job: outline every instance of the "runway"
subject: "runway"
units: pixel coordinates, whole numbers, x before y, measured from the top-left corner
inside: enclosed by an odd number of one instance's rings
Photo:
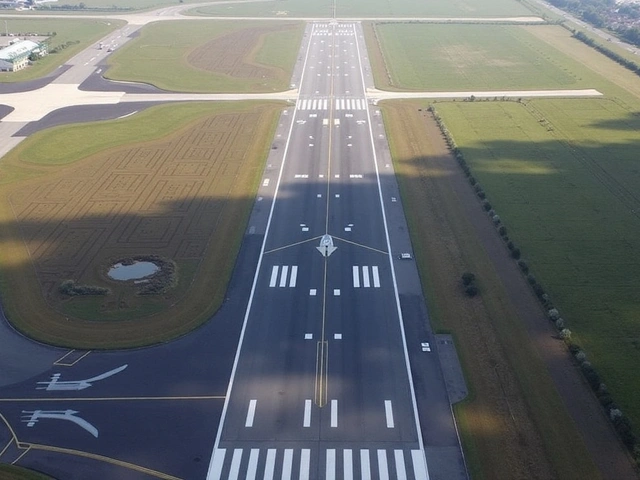
[[[404,320],[396,271],[399,253],[406,250],[407,238],[391,241],[387,216],[394,216],[394,222],[405,220],[395,197],[384,194],[396,185],[387,159],[379,159],[372,123],[380,123],[379,111],[366,100],[367,83],[372,84],[360,23],[310,23],[305,36],[299,98],[295,108],[286,113],[291,123],[281,165],[271,165],[277,174],[264,177],[263,188],[273,185],[275,198],[269,216],[239,346],[207,477],[208,480],[244,478],[391,478],[428,479],[429,472],[408,350],[422,354],[427,370],[440,370],[436,354],[418,350],[427,337],[406,339],[404,322],[427,323],[426,312],[411,308],[412,318]],[[420,406],[439,418],[430,422],[428,439],[437,431],[438,441],[458,451],[457,466],[463,463],[441,375],[435,373],[430,380],[431,397]],[[466,478],[463,470],[454,468],[454,478]]]

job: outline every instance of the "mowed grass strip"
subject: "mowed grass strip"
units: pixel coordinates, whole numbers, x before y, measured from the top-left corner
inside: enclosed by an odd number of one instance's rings
[[[452,332],[471,392],[468,399],[454,407],[471,476],[475,479],[550,478],[571,478],[594,479],[600,478],[573,423],[556,391],[545,365],[533,347],[524,324],[519,318],[469,217],[470,207],[463,203],[455,190],[468,187],[455,161],[450,155],[435,123],[426,121],[418,109],[427,105],[416,102],[385,102],[382,108],[399,185],[432,322],[436,330]],[[466,270],[476,274],[481,294],[470,300],[462,291],[460,277]],[[476,215],[483,215],[478,204]]]
[[[333,6],[337,17],[438,17],[527,16],[532,12],[519,2],[512,0],[496,0],[492,2],[487,2],[483,0],[465,0],[458,2],[449,2],[445,0],[438,0],[430,2],[417,2],[413,0],[396,0],[392,2],[385,0],[338,0],[334,2],[327,0],[312,2],[305,0],[287,0],[286,2],[276,1],[199,7],[190,12],[200,15],[255,16],[272,16],[289,17],[302,16],[329,17],[333,16]]]
[[[208,319],[221,304],[246,225],[282,103],[235,102],[215,104],[194,103],[156,107],[126,119],[59,128],[33,136],[3,158],[0,175],[5,180],[0,186],[0,285],[5,311],[13,324],[24,333],[47,343],[82,348],[130,347],[165,341],[194,329]],[[150,253],[174,260],[178,267],[178,286],[160,295],[135,296],[132,286],[109,281],[103,273],[113,259]],[[58,291],[59,282],[71,278],[79,283],[109,287],[113,293],[105,296],[64,298]],[[30,152],[45,150],[58,160],[65,145],[47,141],[61,136],[79,142],[66,150],[68,163],[61,165],[44,161],[39,156],[31,163]],[[107,147],[98,139],[113,138]]]
[[[375,35],[370,30],[367,39],[369,51],[382,50],[382,59],[374,63],[376,86],[385,89],[443,91],[470,90],[497,90],[583,88],[595,86],[581,80],[581,71],[576,71],[569,57],[540,41],[520,26],[466,24],[462,25],[418,24],[401,24],[385,23],[374,25]]]
[[[0,82],[19,82],[36,79],[51,73],[54,69],[63,64],[74,55],[85,49],[92,43],[98,40],[117,28],[124,25],[124,21],[109,19],[82,19],[40,18],[18,19],[6,19],[8,33],[30,33],[43,34],[55,32],[55,36],[50,37],[49,48],[51,50],[68,42],[74,43],[57,53],[48,55],[37,61],[27,68],[17,72],[0,72]],[[0,23],[3,33],[5,26],[0,16]]]
[[[273,92],[287,89],[302,37],[303,23],[175,21],[147,25],[141,32],[140,36],[112,55],[105,76],[114,80],[141,82],[151,84],[166,90],[185,92]]]
[[[640,404],[637,400],[640,389],[640,304],[638,300],[640,259],[640,165],[637,154],[640,143],[640,116],[617,99],[532,100],[526,104],[495,102],[438,104],[437,108],[478,180],[538,279],[551,295],[578,343],[582,345],[616,402],[636,427],[640,425]]]

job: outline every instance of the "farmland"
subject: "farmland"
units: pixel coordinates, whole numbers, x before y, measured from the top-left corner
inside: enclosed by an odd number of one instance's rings
[[[417,2],[409,0],[403,0],[391,2],[384,0],[367,1],[363,0],[335,0],[336,17],[445,17],[510,16],[531,15],[531,11],[517,1],[509,0],[498,0],[490,3],[482,0],[467,0],[460,2],[448,2],[444,0],[440,0],[433,2]],[[287,2],[273,1],[244,4],[209,6],[198,7],[190,12],[199,15],[258,16],[270,16],[293,17],[300,16],[331,17],[333,13],[333,1],[325,0],[317,2],[310,2],[303,0],[288,0]]]
[[[493,264],[475,224],[468,217],[484,220],[479,205],[455,161],[448,151],[434,123],[425,121],[418,109],[424,110],[425,101],[384,103],[383,110],[396,172],[409,225],[414,249],[430,311],[430,319],[436,329],[453,333],[472,395],[455,409],[472,478],[552,478],[554,470],[559,478],[599,478],[597,473],[544,365],[533,347],[523,322],[513,321],[519,314]],[[481,283],[481,295],[472,299],[465,297],[460,286],[460,276],[467,271],[475,272]],[[490,241],[501,242],[490,223],[486,222]]]
[[[640,201],[636,193],[640,186],[637,152],[640,142],[640,78],[570,37],[570,33],[557,26],[406,25],[376,24],[376,36],[369,30],[368,42],[379,88],[418,90],[464,90],[558,88],[596,88],[605,95],[597,99],[543,99],[516,101],[451,102],[441,101],[434,104],[477,179],[540,283],[549,293],[573,333],[573,340],[584,348],[616,402],[635,426],[640,425],[640,406],[637,401],[640,382],[635,366],[640,360],[637,290],[640,282],[638,246]],[[442,301],[443,296],[424,268],[423,275],[429,286],[430,305],[443,312],[438,318],[451,317],[452,302]],[[468,428],[479,428],[470,411],[461,406],[463,437]],[[462,262],[471,262],[476,253],[462,247]],[[486,445],[471,445],[471,455],[481,454]],[[379,42],[383,53],[376,55],[374,45]],[[423,246],[426,255],[438,246]],[[437,255],[428,262],[431,268],[438,262]],[[422,175],[436,175],[427,169]],[[447,321],[440,328],[452,328]]]
[[[106,73],[107,77],[115,80],[134,81],[152,84],[162,89],[185,92],[269,92],[287,89],[301,39],[303,27],[302,23],[216,22],[199,22],[177,21],[153,24],[144,28],[140,36],[110,57],[110,67]]]
[[[18,72],[0,72],[0,82],[18,82],[35,79],[50,73],[56,68],[91,44],[123,24],[120,20],[97,20],[89,19],[83,20],[73,19],[52,19],[30,18],[28,19],[7,19],[7,30],[12,33],[34,33],[43,34],[55,32],[55,36],[50,37],[49,50],[68,44],[68,46],[57,53],[49,55],[39,60],[29,68]]]
[[[193,104],[159,107],[122,120],[52,129],[33,136],[4,158],[1,169],[0,205],[3,247],[0,257],[5,305],[14,324],[25,333],[51,343],[90,347],[129,346],[160,341],[193,329],[209,317],[222,300],[251,205],[280,104],[237,103],[216,105]],[[106,270],[115,262],[139,255],[155,255],[176,264],[176,284],[157,295],[141,295],[136,284],[108,280]],[[61,292],[60,283],[70,279],[78,284],[109,289],[110,294],[70,297]],[[102,138],[115,138],[111,145],[100,144]]]
[[[637,160],[639,119],[616,101],[606,100],[535,100],[524,106],[516,103],[438,104],[438,110],[455,136],[476,177],[486,190],[494,206],[508,226],[511,235],[529,259],[537,277],[552,295],[572,329],[577,342],[583,345],[619,404],[636,425],[640,424],[640,407],[636,401],[640,380],[633,366],[640,361],[638,342],[638,319],[640,312],[637,297],[640,280],[637,274],[640,262],[637,245],[640,229],[637,213],[640,207],[636,193],[640,185]]]

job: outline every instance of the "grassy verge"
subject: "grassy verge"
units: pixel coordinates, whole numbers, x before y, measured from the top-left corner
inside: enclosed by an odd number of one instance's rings
[[[470,398],[455,407],[465,452],[473,478],[499,479],[504,478],[600,478],[572,421],[562,404],[544,364],[531,344],[525,326],[520,320],[469,218],[471,209],[482,215],[473,197],[471,207],[460,198],[458,188],[469,188],[445,146],[437,127],[425,121],[418,109],[427,105],[408,103],[384,103],[383,110],[405,211],[408,218],[413,245],[435,327],[453,333],[472,393]],[[477,275],[481,294],[472,300],[463,295],[459,277],[466,270]]]
[[[5,480],[54,480],[50,476],[27,469],[20,467],[12,465],[0,465],[0,479]]]
[[[437,0],[430,2],[417,2],[410,0],[398,0],[391,2],[387,0],[335,0],[336,17],[451,17],[514,16],[531,15],[531,11],[519,2],[512,0],[497,0],[490,2],[482,0],[465,0],[458,2],[451,2],[444,0]],[[303,0],[287,0],[286,2],[276,1],[242,4],[199,7],[190,12],[200,15],[257,16],[303,16],[326,17],[332,16],[333,2],[326,0],[311,2]]]
[[[105,75],[112,80],[132,81],[152,84],[166,90],[189,92],[266,92],[287,90],[302,36],[303,23],[231,22],[204,22],[176,21],[155,23],[144,27],[140,36],[112,55],[109,60],[110,66]],[[223,42],[233,34],[235,40],[221,48],[217,48],[215,41]],[[256,38],[252,37],[257,29],[261,32]]]
[[[51,54],[39,60],[26,69],[16,72],[0,72],[0,82],[19,82],[36,79],[46,75],[94,42],[98,40],[117,28],[125,25],[122,21],[110,19],[99,20],[89,19],[41,19],[37,18],[17,19],[7,19],[7,27],[10,32],[21,33],[32,33],[43,34],[55,32],[55,36],[50,37],[49,50],[69,42],[69,46],[58,53]],[[4,31],[4,23],[0,16],[0,21]]]
[[[87,129],[82,125],[63,128],[31,138],[4,158],[0,173],[6,182],[1,186],[0,219],[2,226],[0,257],[0,287],[6,312],[14,325],[28,335],[48,343],[83,348],[131,347],[165,341],[192,330],[207,320],[222,302],[244,231],[281,107],[279,103],[236,102],[232,104],[188,104],[157,107],[142,114],[113,122],[100,122]],[[218,176],[192,177],[187,185],[208,184],[206,189],[154,205],[143,199],[127,207],[126,214],[113,214],[113,209],[101,210],[104,201],[82,203],[79,197],[65,207],[70,215],[78,205],[84,213],[65,216],[63,227],[68,231],[101,231],[105,222],[129,222],[136,230],[141,222],[175,218],[180,214],[188,221],[201,210],[184,217],[184,205],[205,205],[208,218],[190,223],[196,231],[191,241],[201,241],[201,228],[214,228],[205,245],[197,247],[203,254],[181,254],[175,259],[180,273],[178,287],[159,298],[130,298],[126,314],[117,302],[111,313],[104,315],[95,313],[110,307],[92,298],[65,301],[60,308],[43,280],[42,265],[51,260],[67,272],[74,264],[63,266],[69,240],[50,238],[44,248],[54,247],[48,257],[36,252],[34,232],[49,228],[49,222],[60,222],[60,216],[50,215],[45,223],[34,220],[16,222],[16,207],[33,204],[32,193],[44,187],[52,195],[65,194],[58,187],[59,183],[103,169],[117,159],[118,164],[139,152],[160,152],[172,145],[181,145],[181,136],[196,133],[204,120],[215,119],[217,115],[226,115],[219,125],[226,125],[226,134],[248,131],[242,121],[251,120],[251,140],[241,135],[221,139],[232,154],[221,154],[209,160]],[[170,241],[180,252],[184,243],[166,236],[160,222],[161,242],[144,247],[150,252],[140,251],[139,241],[134,234],[130,243],[120,234],[114,235],[115,243],[106,243],[112,254],[102,247],[75,278],[82,284],[94,285],[102,278],[97,273],[105,258],[130,253],[162,253],[163,244]],[[62,165],[29,162],[30,152],[42,148],[49,151],[54,159],[59,158],[55,139],[61,136],[68,138],[67,133],[84,146],[68,149],[69,159]],[[202,162],[203,149],[193,149],[193,162]],[[138,231],[143,235],[156,235],[151,224]],[[189,157],[185,157],[184,168],[192,169]],[[182,185],[185,179],[175,179],[176,185]],[[108,144],[102,143],[101,138],[112,138]],[[93,321],[78,319],[92,315]],[[135,208],[142,208],[139,220]],[[37,262],[32,260],[32,253],[39,256]],[[112,235],[112,229],[107,229],[104,234]],[[135,187],[127,195],[140,191]],[[45,197],[38,204],[47,205]],[[109,174],[100,178],[117,178]],[[169,127],[175,131],[167,135]]]

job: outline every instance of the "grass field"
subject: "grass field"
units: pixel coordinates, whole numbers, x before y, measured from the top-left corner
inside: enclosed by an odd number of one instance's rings
[[[281,103],[232,103],[159,106],[126,119],[51,129],[35,134],[3,158],[0,168],[1,277],[3,304],[13,324],[28,335],[49,343],[94,348],[147,344],[165,340],[195,328],[211,315],[222,301],[253,200]],[[177,264],[177,285],[158,295],[138,295],[136,283],[111,281],[104,274],[112,262],[137,255],[158,255]],[[61,282],[70,278],[79,284],[110,288],[110,295],[69,297],[59,292]]]
[[[531,15],[531,11],[517,1],[511,0],[496,0],[488,3],[482,0],[465,0],[458,2],[449,2],[445,0],[439,0],[431,2],[418,2],[410,0],[397,0],[392,2],[387,0],[335,0],[336,17],[439,17],[512,16]],[[333,4],[332,0],[321,0],[317,2],[311,2],[304,0],[277,0],[267,2],[199,7],[189,12],[199,15],[258,16],[286,16],[297,17],[301,16],[328,17],[332,16]]]
[[[405,212],[409,223],[412,241],[430,311],[430,319],[435,329],[453,333],[471,393],[469,398],[455,407],[456,414],[471,475],[473,479],[564,478],[596,479],[600,478],[571,419],[566,411],[544,364],[533,348],[524,324],[520,321],[508,295],[469,218],[470,214],[482,217],[478,203],[455,161],[450,155],[434,122],[426,122],[417,108],[426,106],[418,102],[385,102],[382,107]],[[479,279],[481,294],[473,300],[465,296],[460,285],[460,276],[467,271],[475,272]],[[459,190],[468,193],[471,199],[464,199]],[[490,235],[496,235],[490,226]]]
[[[640,236],[640,166],[637,155],[640,144],[640,118],[619,102],[609,99],[587,100],[535,100],[524,106],[516,103],[438,104],[438,110],[453,133],[476,177],[486,190],[493,205],[508,227],[511,237],[521,246],[537,277],[551,294],[578,341],[585,349],[618,403],[635,425],[640,425],[640,405],[637,401],[640,379],[636,367],[640,361],[640,306],[638,301],[640,257],[638,240]]]
[[[79,42],[69,46],[60,52],[46,56],[27,68],[18,72],[0,72],[0,82],[19,82],[39,78],[51,72],[74,55],[85,49],[89,45],[101,38],[111,31],[124,24],[120,21],[109,20],[77,19],[40,19],[36,18],[24,19],[6,19],[9,33],[43,33],[56,32],[56,35],[50,38],[49,46],[50,50],[68,42]],[[2,18],[0,15],[0,23],[3,32],[5,26]]]
[[[539,40],[524,28],[515,26],[461,24],[455,25],[425,24],[379,24],[375,26],[376,35],[368,35],[369,51],[376,51],[376,39],[380,44],[388,74],[384,74],[384,65],[377,65],[376,85],[381,88],[436,91],[478,89],[491,90],[508,89],[583,88],[590,85],[572,68],[573,64],[567,56]]]
[[[22,468],[17,466],[9,465],[0,465],[0,479],[7,480],[52,480],[52,477],[33,471]]]
[[[201,22],[177,21],[152,24],[144,28],[140,36],[111,57],[106,75],[109,79],[148,83],[167,90],[187,92],[269,92],[287,89],[300,44],[303,28],[303,23],[229,22]]]

